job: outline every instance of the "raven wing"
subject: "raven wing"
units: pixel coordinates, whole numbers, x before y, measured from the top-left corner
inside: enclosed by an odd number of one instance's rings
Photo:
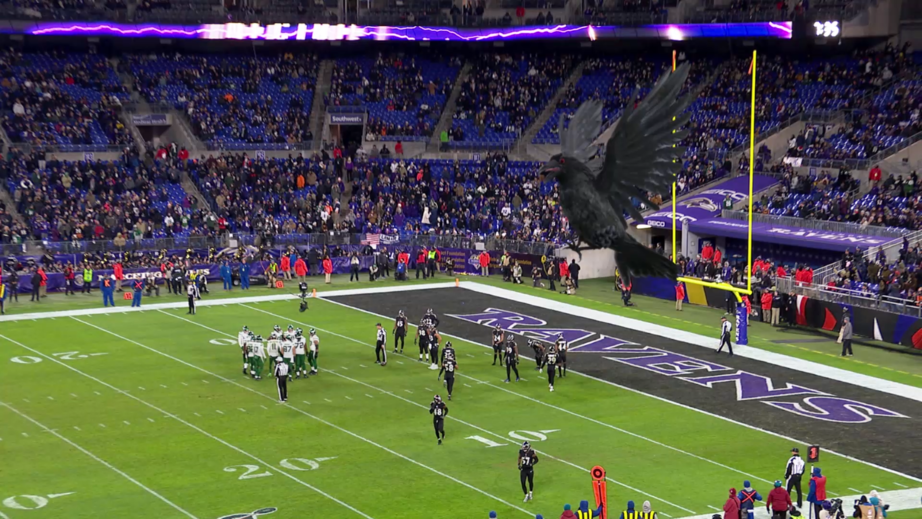
[[[622,215],[626,210],[635,220],[642,221],[642,214],[631,202],[631,197],[637,198],[649,207],[659,209],[658,205],[651,203],[646,192],[664,194],[669,192],[681,165],[681,159],[684,149],[676,146],[689,132],[679,129],[689,121],[690,114],[684,113],[698,95],[698,89],[692,90],[681,99],[677,98],[689,74],[689,64],[685,63],[676,69],[661,76],[647,96],[635,110],[636,91],[625,109],[606,145],[605,158],[595,182],[597,189],[606,194],[617,214]]]
[[[589,163],[590,157],[594,154],[593,143],[601,131],[603,102],[597,100],[589,100],[582,104],[569,122],[569,126],[564,128],[566,114],[561,114],[558,126],[559,130],[561,146],[561,153],[565,156],[575,159],[584,164]]]

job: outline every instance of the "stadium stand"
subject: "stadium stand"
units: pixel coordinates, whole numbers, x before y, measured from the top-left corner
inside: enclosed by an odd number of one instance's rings
[[[196,134],[213,149],[242,149],[257,144],[264,149],[290,149],[313,139],[309,126],[310,109],[312,105],[318,64],[316,55],[306,54],[257,57],[200,55],[177,55],[135,56],[128,58],[128,65],[136,80],[136,87],[148,101],[168,103],[188,114]]]
[[[479,147],[494,148],[511,144],[533,120],[571,72],[576,60],[570,55],[530,55],[484,54],[475,58],[473,68],[462,88],[450,133],[452,147],[461,148]]]
[[[120,160],[111,162],[97,161],[70,162],[53,159],[43,162],[39,154],[26,154],[13,150],[9,160],[2,161],[6,188],[11,192],[18,210],[27,220],[31,238],[53,241],[65,241],[91,239],[150,238],[187,235],[191,232],[203,232],[205,212],[195,206],[195,201],[185,193],[179,183],[180,173],[174,158],[164,161],[142,160],[136,153],[126,152]]]
[[[330,93],[325,100],[329,111],[368,110],[369,118],[365,129],[371,140],[391,141],[396,140],[424,140],[431,135],[463,62],[457,57],[390,55],[379,54],[376,58],[339,59],[334,66]]]
[[[3,111],[3,126],[12,142],[62,151],[81,152],[106,151],[110,146],[121,147],[131,143],[132,137],[119,118],[122,102],[128,99],[128,92],[104,57],[90,54],[38,53],[21,53],[11,49],[0,54],[0,107]]]

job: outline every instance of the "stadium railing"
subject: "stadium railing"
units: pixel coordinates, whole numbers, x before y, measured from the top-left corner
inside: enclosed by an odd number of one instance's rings
[[[752,216],[753,222],[788,226],[821,231],[834,232],[891,238],[900,238],[911,233],[909,229],[873,226],[862,226],[852,223],[800,218],[775,215],[770,215],[754,213]],[[722,210],[722,218],[746,221],[748,217],[748,213],[744,211],[728,210]]]
[[[898,257],[898,252],[903,246],[904,239],[910,244],[910,248],[922,242],[922,230],[916,230],[887,242],[879,247],[875,248],[870,248],[863,253],[865,258],[869,261],[874,261],[877,254],[878,250],[883,250],[889,262]],[[814,271],[814,279],[821,283],[827,283],[841,268],[840,262],[836,262],[818,269]]]
[[[916,305],[916,301],[883,295],[875,295],[864,292],[835,287],[830,287],[816,284],[807,286],[796,283],[792,277],[776,278],[775,285],[779,291],[786,293],[792,293],[820,300],[874,309],[892,313],[922,317],[922,307]]]
[[[882,161],[896,153],[922,140],[922,132],[919,132],[885,149],[880,151],[871,157],[863,159],[843,159],[803,158],[799,165],[805,167],[834,168],[843,168],[852,170],[859,169],[867,170],[871,168],[874,164]]]

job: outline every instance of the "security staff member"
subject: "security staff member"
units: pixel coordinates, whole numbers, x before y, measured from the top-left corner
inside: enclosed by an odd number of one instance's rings
[[[103,297],[104,307],[107,307],[111,304],[114,308],[114,300],[113,296],[114,288],[114,276],[105,276],[101,281],[100,286]]]
[[[717,349],[716,353],[720,353],[725,345],[728,347],[729,352],[729,356],[733,356],[731,337],[732,324],[727,320],[726,316],[721,316],[721,327],[720,344],[718,349]]]
[[[387,362],[386,357],[386,338],[387,336],[380,322],[375,325],[377,329],[376,336],[376,363],[382,366],[385,366]]]
[[[132,280],[133,292],[132,307],[141,307],[141,302],[142,296],[145,285],[145,281],[142,277],[141,279]]]
[[[93,277],[93,271],[87,262],[83,270],[83,284],[81,292],[89,294],[91,291],[91,285]]]
[[[195,303],[198,291],[196,286],[194,282],[189,281],[187,288],[188,304],[189,310],[187,314],[195,315],[196,309]]]
[[[792,448],[792,454],[787,463],[785,473],[785,478],[787,482],[786,489],[789,495],[792,489],[796,489],[797,495],[797,505],[798,509],[802,508],[803,499],[801,481],[805,467],[805,463],[799,454],[799,448]]]
[[[287,402],[287,384],[289,373],[289,365],[280,357],[276,357],[276,364],[274,372],[277,382],[278,391],[280,402]]]
[[[434,248],[428,251],[426,258],[426,265],[428,277],[434,277],[437,267],[436,261],[437,253]]]

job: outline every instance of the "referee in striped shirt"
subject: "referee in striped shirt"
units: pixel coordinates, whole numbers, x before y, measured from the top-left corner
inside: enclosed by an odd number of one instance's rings
[[[276,364],[274,374],[276,378],[280,402],[287,402],[287,384],[289,372],[289,366],[283,361],[282,357],[276,357]]]
[[[385,366],[387,362],[386,355],[386,339],[387,335],[380,322],[376,324],[377,329],[376,342],[376,363],[382,366]]]

